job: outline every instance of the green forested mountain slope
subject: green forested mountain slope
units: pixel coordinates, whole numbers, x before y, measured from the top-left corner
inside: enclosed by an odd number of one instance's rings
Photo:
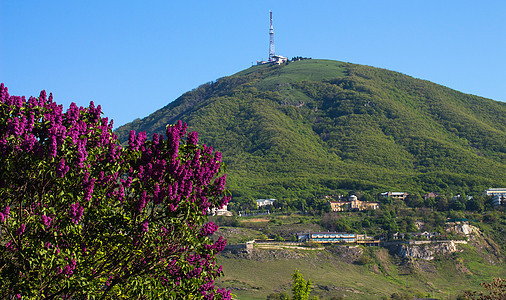
[[[506,103],[461,93],[433,83],[413,78],[396,72],[365,66],[326,60],[304,60],[279,66],[267,65],[255,66],[231,76],[201,86],[187,93],[144,119],[138,119],[117,129],[116,133],[122,141],[127,141],[130,130],[163,133],[166,125],[181,120],[188,123],[190,130],[198,131],[200,140],[223,152],[229,175],[229,187],[237,198],[261,197],[290,198],[326,194],[339,189],[343,190],[358,189],[376,192],[395,189],[416,192],[436,191],[443,192],[477,193],[491,186],[506,186]]]

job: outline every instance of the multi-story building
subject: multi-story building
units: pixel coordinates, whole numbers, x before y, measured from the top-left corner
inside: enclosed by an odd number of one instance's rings
[[[329,201],[331,208],[332,211],[346,211],[359,210],[375,209],[379,208],[379,203],[375,202],[360,201],[355,195],[351,195],[348,199],[348,201]]]
[[[374,240],[374,238],[366,235],[352,233],[334,232],[311,232],[307,233],[298,233],[296,234],[298,242],[310,242],[308,241],[319,243],[348,243],[371,244],[379,244],[379,240]]]
[[[489,188],[483,192],[483,195],[484,197],[489,196],[494,196],[498,195],[502,197],[506,197],[506,188]]]
[[[493,206],[501,205],[506,203],[506,188],[489,188],[482,193],[484,197],[488,196],[492,196],[491,202]]]
[[[233,215],[231,211],[228,211],[228,207],[229,206],[225,205],[220,209],[216,208],[209,209],[210,215],[215,216],[231,216]]]
[[[269,199],[257,199],[256,202],[258,207],[268,206],[269,205],[273,205],[273,204],[275,201],[275,199],[271,199],[273,198]]]
[[[384,192],[386,193],[381,193],[381,196],[385,198],[390,197],[394,199],[395,200],[403,200],[403,202],[408,195],[408,193],[404,192]]]

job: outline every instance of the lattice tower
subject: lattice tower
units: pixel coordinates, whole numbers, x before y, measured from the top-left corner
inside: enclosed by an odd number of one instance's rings
[[[270,27],[269,34],[270,38],[269,49],[269,57],[268,61],[270,62],[274,61],[275,50],[274,41],[274,33],[272,17],[272,11],[270,11]]]

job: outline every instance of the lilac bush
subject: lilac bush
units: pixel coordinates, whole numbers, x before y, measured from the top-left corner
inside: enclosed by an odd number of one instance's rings
[[[199,145],[197,132],[186,133],[186,124],[178,123],[167,127],[166,136],[155,135],[149,141],[144,133],[131,132],[127,145],[121,146],[112,130],[112,122],[101,116],[101,107],[90,103],[89,108],[77,107],[73,102],[66,111],[42,90],[38,98],[11,96],[2,82],[0,89],[0,280],[0,298],[41,299],[45,298],[100,299],[134,298],[139,299],[179,299],[183,298],[230,299],[230,291],[215,287],[213,280],[222,274],[222,268],[215,263],[215,256],[224,248],[226,241],[221,237],[215,241],[210,237],[217,229],[216,225],[206,220],[208,209],[223,207],[230,199],[229,193],[225,188],[225,177],[220,153],[205,145]]]

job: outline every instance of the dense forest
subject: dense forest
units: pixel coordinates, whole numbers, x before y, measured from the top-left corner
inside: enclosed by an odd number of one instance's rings
[[[426,81],[383,69],[334,61],[312,59],[292,62],[282,65],[259,65],[203,85],[183,95],[163,108],[142,119],[138,119],[117,129],[116,133],[122,141],[127,141],[130,130],[164,134],[166,125],[181,120],[188,123],[190,130],[198,131],[200,140],[222,152],[227,167],[228,185],[233,194],[232,203],[247,203],[258,198],[275,198],[281,201],[289,202],[302,199],[308,201],[327,195],[357,191],[373,196],[380,192],[396,190],[421,195],[428,192],[437,192],[447,195],[462,194],[479,196],[486,187],[506,187],[506,103],[466,94]]]

